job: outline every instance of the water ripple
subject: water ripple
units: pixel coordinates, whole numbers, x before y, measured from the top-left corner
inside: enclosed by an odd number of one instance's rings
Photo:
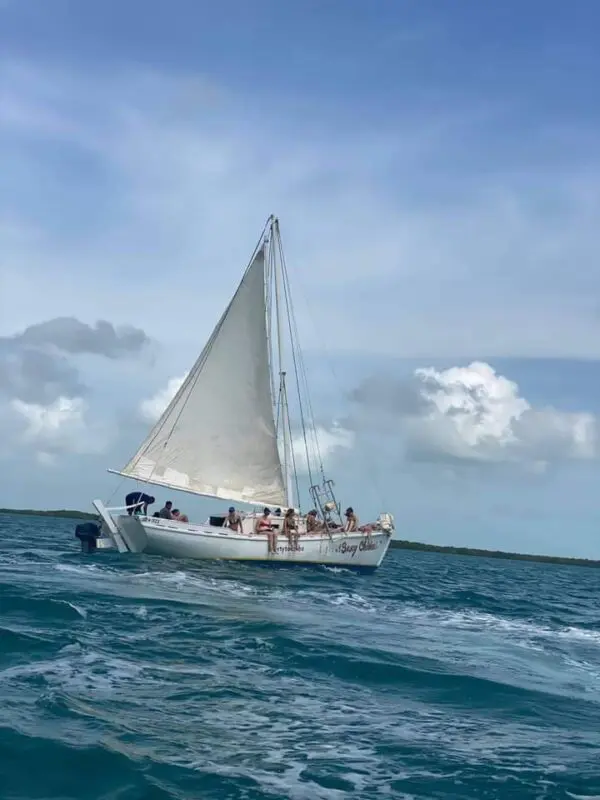
[[[395,551],[374,577],[330,569],[274,571],[237,564],[206,564],[109,553],[87,558],[78,554],[69,521],[3,517],[0,576],[0,783],[2,800],[161,800],[291,798],[382,798],[592,798],[600,794],[600,619],[597,606],[597,570]]]

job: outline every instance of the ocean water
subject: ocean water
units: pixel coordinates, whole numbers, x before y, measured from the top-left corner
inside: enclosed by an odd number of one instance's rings
[[[0,800],[193,800],[202,798],[322,800],[385,798],[599,798],[600,794],[600,570],[392,550],[379,572],[368,576],[333,569],[276,569],[109,554],[82,556],[73,535],[75,521],[0,516]]]

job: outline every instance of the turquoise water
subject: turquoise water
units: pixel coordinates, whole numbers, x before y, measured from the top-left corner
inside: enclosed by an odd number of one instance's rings
[[[357,798],[587,798],[600,795],[600,570],[393,551],[376,574],[368,576],[330,569],[278,570],[111,554],[83,557],[73,536],[75,521],[0,516],[0,800],[164,800],[290,798],[297,800]]]

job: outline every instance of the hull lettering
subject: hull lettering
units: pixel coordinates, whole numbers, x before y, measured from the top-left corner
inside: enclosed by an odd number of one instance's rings
[[[353,558],[356,554],[357,551],[363,552],[364,551],[371,551],[377,549],[380,543],[379,540],[375,541],[370,537],[365,537],[357,544],[348,544],[347,542],[343,542],[336,550],[337,553],[344,554],[348,554]]]

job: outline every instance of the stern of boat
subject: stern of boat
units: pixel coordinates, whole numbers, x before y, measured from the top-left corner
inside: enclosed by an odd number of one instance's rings
[[[123,514],[126,508],[108,508],[99,500],[94,500],[93,504],[100,518],[100,524],[95,522],[84,523],[77,526],[75,535],[81,542],[82,552],[89,553],[99,550],[116,550],[120,553],[132,552],[139,553],[145,550],[147,543],[147,536],[142,524],[136,515]]]

